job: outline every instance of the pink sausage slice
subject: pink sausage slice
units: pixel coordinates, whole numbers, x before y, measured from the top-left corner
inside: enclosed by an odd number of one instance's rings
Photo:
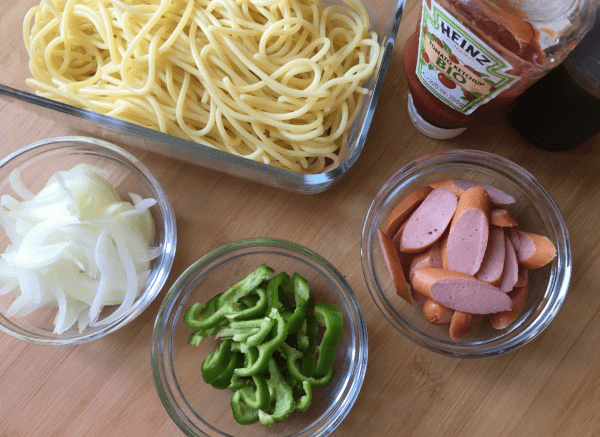
[[[518,275],[517,283],[515,284],[515,288],[519,288],[524,286],[528,281],[528,270],[523,268],[519,268]]]
[[[489,229],[489,223],[490,205],[489,196],[486,190],[480,187],[473,187],[463,193],[458,202],[456,212],[451,222],[446,249],[446,264],[448,269],[465,273],[473,276],[479,270],[486,251]]]
[[[513,227],[517,226],[517,222],[510,214],[506,209],[500,208],[496,208],[491,211],[491,223],[496,226],[503,227]]]
[[[517,282],[518,278],[518,270],[519,270],[516,253],[515,254],[514,248],[509,238],[505,236],[505,246],[506,248],[505,253],[504,270],[501,283],[499,287],[502,291],[507,292],[511,291],[514,287]]]
[[[536,234],[519,231],[518,232],[520,243],[520,247],[517,253],[517,257],[519,265],[527,269],[539,268],[552,261],[556,255],[556,250],[552,242],[547,237]]]
[[[461,196],[463,192],[475,186],[484,188],[488,192],[493,206],[500,206],[515,203],[514,197],[499,189],[492,186],[461,179],[453,179],[434,182],[427,184],[434,189],[441,187],[445,188],[452,192],[459,197]]]
[[[427,299],[423,306],[423,313],[426,319],[431,323],[438,326],[444,325],[450,323],[454,314],[454,310],[445,307],[432,299]]]
[[[523,310],[526,300],[528,292],[528,285],[526,281],[523,287],[516,288],[507,294],[511,299],[513,303],[512,308],[509,310],[496,313],[490,314],[490,322],[495,329],[503,329],[507,327],[515,321]]]
[[[466,191],[473,187],[481,187],[485,189],[488,193],[490,197],[492,205],[496,206],[500,206],[515,203],[514,197],[499,189],[495,187],[485,184],[477,183],[470,181],[459,179],[451,179],[452,183],[460,189]]]
[[[425,250],[435,242],[442,235],[449,224],[456,209],[458,201],[457,197],[449,191],[443,188],[439,188],[432,191],[409,218],[402,234],[400,241],[400,248],[402,252],[409,253],[416,253]]]
[[[490,231],[487,248],[480,268],[475,277],[480,280],[491,284],[495,286],[499,286],[501,282],[505,261],[505,251],[506,247],[504,230],[496,226],[491,226]]]
[[[521,244],[519,235],[517,230],[512,228],[510,228],[506,230],[506,234],[509,238],[515,250],[515,253],[517,253],[517,258],[520,248]]]
[[[408,276],[410,282],[412,282],[412,278],[413,278],[416,271],[421,268],[431,267],[436,268],[442,268],[442,265],[440,251],[440,244],[438,239],[431,247],[425,251],[415,256],[412,260]]]
[[[411,287],[411,295],[415,302],[420,305],[423,306],[426,301],[428,298],[415,290],[414,287]]]
[[[452,318],[449,330],[450,337],[454,340],[458,340],[469,333],[474,330],[477,325],[481,322],[482,316],[480,315],[476,315],[459,311],[455,311]]]
[[[393,210],[387,220],[385,231],[386,235],[391,238],[396,234],[401,225],[409,216],[422,202],[433,189],[427,185],[426,187],[422,187],[412,192],[401,202]]]
[[[433,299],[444,306],[455,310],[473,314],[488,314],[510,310],[512,303],[510,297],[499,289],[487,283],[480,281],[469,275],[451,270],[431,268],[424,268],[417,271],[413,279],[412,286],[420,293]]]
[[[405,278],[408,278],[411,264],[414,254],[410,253],[405,253],[400,251],[400,240],[405,227],[408,221],[404,221],[400,226],[395,235],[393,236],[392,241],[397,250],[399,258],[403,271]]]
[[[410,293],[405,278],[398,254],[396,249],[389,237],[379,229],[377,229],[377,235],[381,251],[386,265],[395,286],[396,294],[406,300],[410,305],[411,303]]]

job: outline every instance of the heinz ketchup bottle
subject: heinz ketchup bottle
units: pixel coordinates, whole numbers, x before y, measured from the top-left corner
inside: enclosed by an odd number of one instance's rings
[[[590,28],[594,21],[597,0],[423,0],[420,20],[417,29],[406,42],[403,53],[404,69],[410,91],[408,98],[408,109],[411,120],[417,129],[429,137],[441,139],[453,137],[463,132],[466,128],[484,120],[522,93],[525,89],[555,66],[559,65]]]

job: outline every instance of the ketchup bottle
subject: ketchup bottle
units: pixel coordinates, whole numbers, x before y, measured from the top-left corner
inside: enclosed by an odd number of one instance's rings
[[[423,0],[420,20],[416,30],[405,43],[403,54],[404,69],[410,91],[408,98],[409,117],[417,129],[429,137],[441,139],[451,138],[463,132],[467,127],[484,122],[526,90],[530,85],[564,60],[593,24],[598,0]]]

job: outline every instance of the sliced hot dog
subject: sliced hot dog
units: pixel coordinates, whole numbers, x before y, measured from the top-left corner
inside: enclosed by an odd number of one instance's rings
[[[523,268],[519,268],[518,275],[517,284],[516,282],[515,287],[522,287],[527,283],[528,279],[528,270]]]
[[[453,216],[457,205],[457,197],[449,191],[442,188],[432,190],[425,199],[409,218],[402,234],[400,241],[400,248],[402,252],[413,253],[423,251],[433,244],[444,232]]]
[[[406,219],[400,226],[395,235],[393,236],[392,241],[397,250],[401,265],[402,265],[403,271],[405,278],[409,278],[409,273],[412,260],[413,260],[414,254],[410,253],[405,253],[400,251],[400,240],[405,227],[407,223]]]
[[[417,292],[414,288],[415,287],[411,287],[411,295],[412,297],[419,305],[423,306],[426,301],[428,298]]]
[[[499,287],[502,291],[507,292],[511,291],[517,282],[518,278],[518,272],[519,268],[518,266],[517,257],[513,246],[509,238],[505,235],[505,254],[504,269],[500,286]]]
[[[431,323],[438,326],[447,324],[451,322],[454,310],[448,308],[429,298],[424,302],[423,307],[423,313],[426,319]]]
[[[409,194],[402,202],[395,207],[388,218],[385,229],[386,235],[391,238],[396,234],[400,226],[409,216],[422,202],[433,189],[427,186],[418,189]]]
[[[467,190],[475,186],[485,188],[489,195],[493,206],[501,206],[514,203],[515,201],[514,197],[499,189],[486,184],[477,183],[461,179],[452,179],[450,180],[446,180],[429,183],[428,185],[433,188],[444,188],[452,192],[459,197]]]
[[[517,226],[517,222],[510,214],[506,209],[500,208],[496,208],[491,211],[491,223],[496,226],[503,227],[513,227]]]
[[[396,293],[410,304],[411,303],[410,294],[405,278],[398,254],[398,253],[391,239],[379,229],[377,229],[377,234],[381,251],[385,261],[386,265],[394,283]]]
[[[516,229],[510,228],[506,230],[506,234],[509,238],[515,250],[515,253],[519,253],[521,243],[520,242],[520,238],[518,233]]]
[[[463,312],[461,311],[455,311],[452,318],[450,325],[449,332],[450,336],[453,340],[457,340],[463,337],[472,331],[479,323],[481,319],[481,316]]]
[[[425,251],[414,256],[410,265],[409,273],[408,278],[411,283],[415,272],[419,269],[429,267],[438,268],[442,268],[442,264],[440,254],[440,244],[438,240],[429,248]]]
[[[536,234],[519,231],[517,231],[519,236],[520,244],[519,250],[517,252],[517,257],[519,265],[527,269],[539,268],[552,261],[556,255],[556,249],[551,241],[546,237]]]
[[[505,234],[503,229],[496,226],[491,226],[486,251],[480,268],[475,277],[480,280],[491,284],[498,287],[501,283],[505,260],[505,251],[506,247],[505,240]]]
[[[448,235],[446,232],[440,239],[440,257],[442,264],[442,268],[446,269],[447,267],[447,249]]]
[[[479,270],[486,251],[489,229],[490,202],[488,192],[482,187],[473,187],[464,192],[458,202],[456,210],[450,226],[446,251],[446,263],[448,269],[462,272],[473,276]]]
[[[491,285],[464,273],[445,269],[423,268],[415,272],[412,284],[416,291],[430,298],[451,309],[476,314],[485,314],[505,311],[511,308],[512,302],[506,293]]]
[[[495,329],[504,329],[514,322],[520,314],[525,304],[528,291],[527,281],[523,287],[516,288],[507,294],[513,302],[511,310],[490,314],[490,322]]]

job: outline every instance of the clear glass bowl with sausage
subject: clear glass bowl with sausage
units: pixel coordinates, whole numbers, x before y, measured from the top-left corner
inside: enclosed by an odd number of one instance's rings
[[[415,343],[440,354],[464,358],[475,358],[497,356],[519,348],[538,336],[554,318],[567,295],[572,269],[571,249],[567,227],[556,203],[536,178],[520,166],[502,157],[481,151],[454,150],[440,152],[422,157],[404,166],[387,181],[376,195],[367,213],[362,231],[361,256],[363,271],[371,295],[383,315],[398,331]]]

